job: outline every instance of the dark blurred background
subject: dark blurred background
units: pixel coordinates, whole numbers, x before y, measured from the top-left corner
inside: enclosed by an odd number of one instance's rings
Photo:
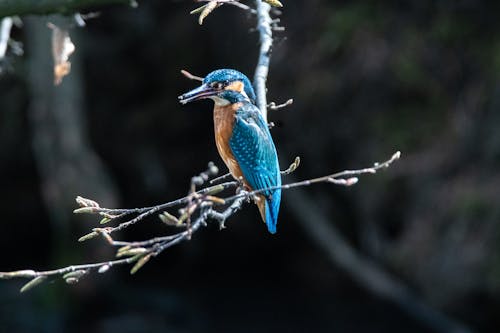
[[[287,31],[276,34],[268,85],[270,101],[282,102],[293,96],[295,104],[268,116],[277,125],[272,131],[284,169],[299,154],[303,165],[284,182],[324,175],[348,168],[367,167],[401,149],[404,158],[389,169],[374,176],[364,176],[352,189],[325,184],[284,192],[277,235],[270,235],[251,204],[232,218],[223,232],[214,224],[196,233],[192,240],[169,250],[131,277],[124,266],[103,275],[92,275],[74,287],[57,280],[20,296],[21,281],[0,282],[0,330],[7,332],[347,332],[438,332],[440,319],[428,318],[368,287],[350,268],[353,262],[327,249],[340,244],[370,265],[412,291],[414,301],[477,332],[498,332],[500,307],[500,173],[500,33],[498,1],[286,1],[281,20]],[[45,23],[62,20],[56,17],[24,17],[24,28],[13,30],[13,38],[24,43],[23,57],[10,56],[0,77],[1,270],[45,269],[113,257],[113,252],[97,239],[82,244],[75,241],[98,223],[97,219],[72,216],[75,195],[90,197],[109,207],[134,207],[152,205],[185,195],[191,176],[203,170],[210,160],[223,167],[214,145],[211,103],[202,102],[182,107],[176,96],[198,84],[179,75],[183,68],[202,76],[218,67],[237,68],[252,77],[259,47],[254,18],[236,7],[225,6],[212,13],[201,27],[189,12],[196,5],[188,1],[143,0],[137,9],[122,6],[102,8],[100,16],[70,32],[76,46],[71,73],[59,87],[53,87],[50,32]],[[155,217],[121,235],[125,239],[142,239],[167,232]],[[321,219],[329,222],[329,232],[313,232]]]

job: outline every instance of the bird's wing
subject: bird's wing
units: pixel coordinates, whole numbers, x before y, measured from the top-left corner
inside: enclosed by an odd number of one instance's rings
[[[253,105],[248,103],[243,105],[236,113],[236,117],[231,138],[229,143],[232,151],[241,168],[244,177],[251,187],[255,190],[281,185],[281,180],[279,167],[276,150],[266,123],[262,117],[259,110]],[[271,196],[274,190],[262,192],[267,197]]]

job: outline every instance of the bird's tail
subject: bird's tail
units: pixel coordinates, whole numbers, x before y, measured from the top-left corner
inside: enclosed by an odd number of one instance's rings
[[[276,233],[276,229],[281,198],[281,190],[279,189],[274,191],[271,197],[265,198],[263,196],[258,199],[260,199],[257,203],[262,219],[267,224],[268,230],[272,234]]]

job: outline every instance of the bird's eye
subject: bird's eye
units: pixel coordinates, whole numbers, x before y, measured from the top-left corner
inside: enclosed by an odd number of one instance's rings
[[[220,82],[213,82],[212,84],[211,82],[211,87],[215,89],[220,90],[224,88],[224,83]]]

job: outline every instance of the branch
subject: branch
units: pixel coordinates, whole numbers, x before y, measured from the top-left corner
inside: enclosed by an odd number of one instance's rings
[[[400,158],[401,154],[398,150],[390,159],[380,163],[376,162],[373,167],[364,168],[362,169],[346,170],[325,176],[305,180],[286,184],[279,186],[270,187],[259,190],[252,191],[244,194],[240,194],[224,199],[227,202],[243,197],[241,196],[253,196],[260,193],[271,190],[280,189],[288,190],[293,188],[307,186],[319,183],[330,183],[345,186],[351,186],[358,183],[359,179],[356,177],[344,178],[348,176],[367,174],[375,174],[378,170],[388,168],[389,166]]]
[[[93,7],[98,6],[117,4],[134,4],[134,1],[128,0],[0,0],[0,18],[8,16],[19,15],[18,16],[32,14],[39,15],[43,15],[55,13],[64,14],[70,14]]]
[[[10,35],[11,29],[13,25],[13,19],[10,17],[6,17],[1,20],[0,27],[0,61],[5,57],[8,45],[10,39]]]
[[[118,223],[115,227],[95,228],[89,233],[81,237],[79,241],[85,241],[100,236],[111,246],[117,248],[116,259],[94,263],[68,266],[58,269],[44,271],[24,270],[9,272],[0,272],[0,279],[23,278],[32,279],[20,289],[22,293],[42,283],[49,277],[59,277],[69,284],[75,284],[82,278],[92,272],[105,273],[112,267],[120,265],[134,264],[130,272],[134,274],[152,258],[158,255],[168,248],[190,239],[194,233],[211,221],[216,221],[221,229],[225,227],[225,222],[239,210],[245,202],[251,201],[255,194],[268,190],[279,188],[288,189],[323,182],[332,183],[338,185],[350,186],[357,183],[357,178],[341,178],[347,176],[376,173],[380,169],[389,167],[401,155],[398,151],[388,161],[377,163],[372,167],[354,170],[347,170],[326,176],[288,184],[278,187],[271,187],[258,191],[247,192],[241,187],[240,182],[232,181],[210,186],[197,190],[196,187],[206,184],[211,178],[216,176],[218,169],[213,163],[209,163],[207,170],[192,178],[188,195],[176,200],[150,207],[127,209],[115,209],[103,208],[95,201],[80,197],[76,199],[80,207],[74,213],[96,214],[102,218],[100,224],[116,222],[122,218],[135,214],[135,217],[124,222]],[[184,230],[167,236],[157,237],[142,241],[124,241],[114,240],[110,234],[128,228],[150,216],[161,211],[159,219],[167,225],[184,228]],[[226,198],[214,196],[229,188],[237,189],[240,193]],[[288,174],[295,171],[301,160],[297,158],[283,174]],[[181,205],[178,217],[166,212],[165,209]]]
[[[266,86],[269,69],[271,50],[273,41],[272,28],[271,30],[272,22],[270,15],[271,6],[261,0],[256,0],[257,18],[257,30],[259,31],[260,41],[260,46],[259,55],[254,77],[254,83],[257,99],[257,105],[261,112],[267,123],[267,90]]]
[[[79,241],[84,241],[96,237],[100,234],[108,234],[123,230],[152,215],[165,209],[190,203],[194,198],[206,198],[213,199],[211,196],[231,187],[237,187],[238,182],[232,181],[206,188],[179,199],[154,206],[141,208],[125,209],[113,209],[89,206],[85,206],[74,210],[74,213],[79,214],[83,213],[92,214],[98,214],[102,216],[100,224],[106,224],[112,221],[134,214],[138,214],[135,218],[121,223],[117,227],[100,228],[96,228],[90,233],[80,237]],[[77,196],[77,202],[80,200],[89,200]]]
[[[299,156],[298,155],[286,170],[280,171],[281,175],[288,175],[294,172],[299,166],[301,161]],[[209,184],[213,184],[225,179],[231,178],[232,177],[231,173],[227,173],[223,175],[209,181]]]
[[[292,99],[288,99],[286,102],[276,105],[276,103],[274,102],[269,103],[267,106],[267,108],[274,111],[274,110],[278,110],[286,107],[293,104],[294,100]]]

